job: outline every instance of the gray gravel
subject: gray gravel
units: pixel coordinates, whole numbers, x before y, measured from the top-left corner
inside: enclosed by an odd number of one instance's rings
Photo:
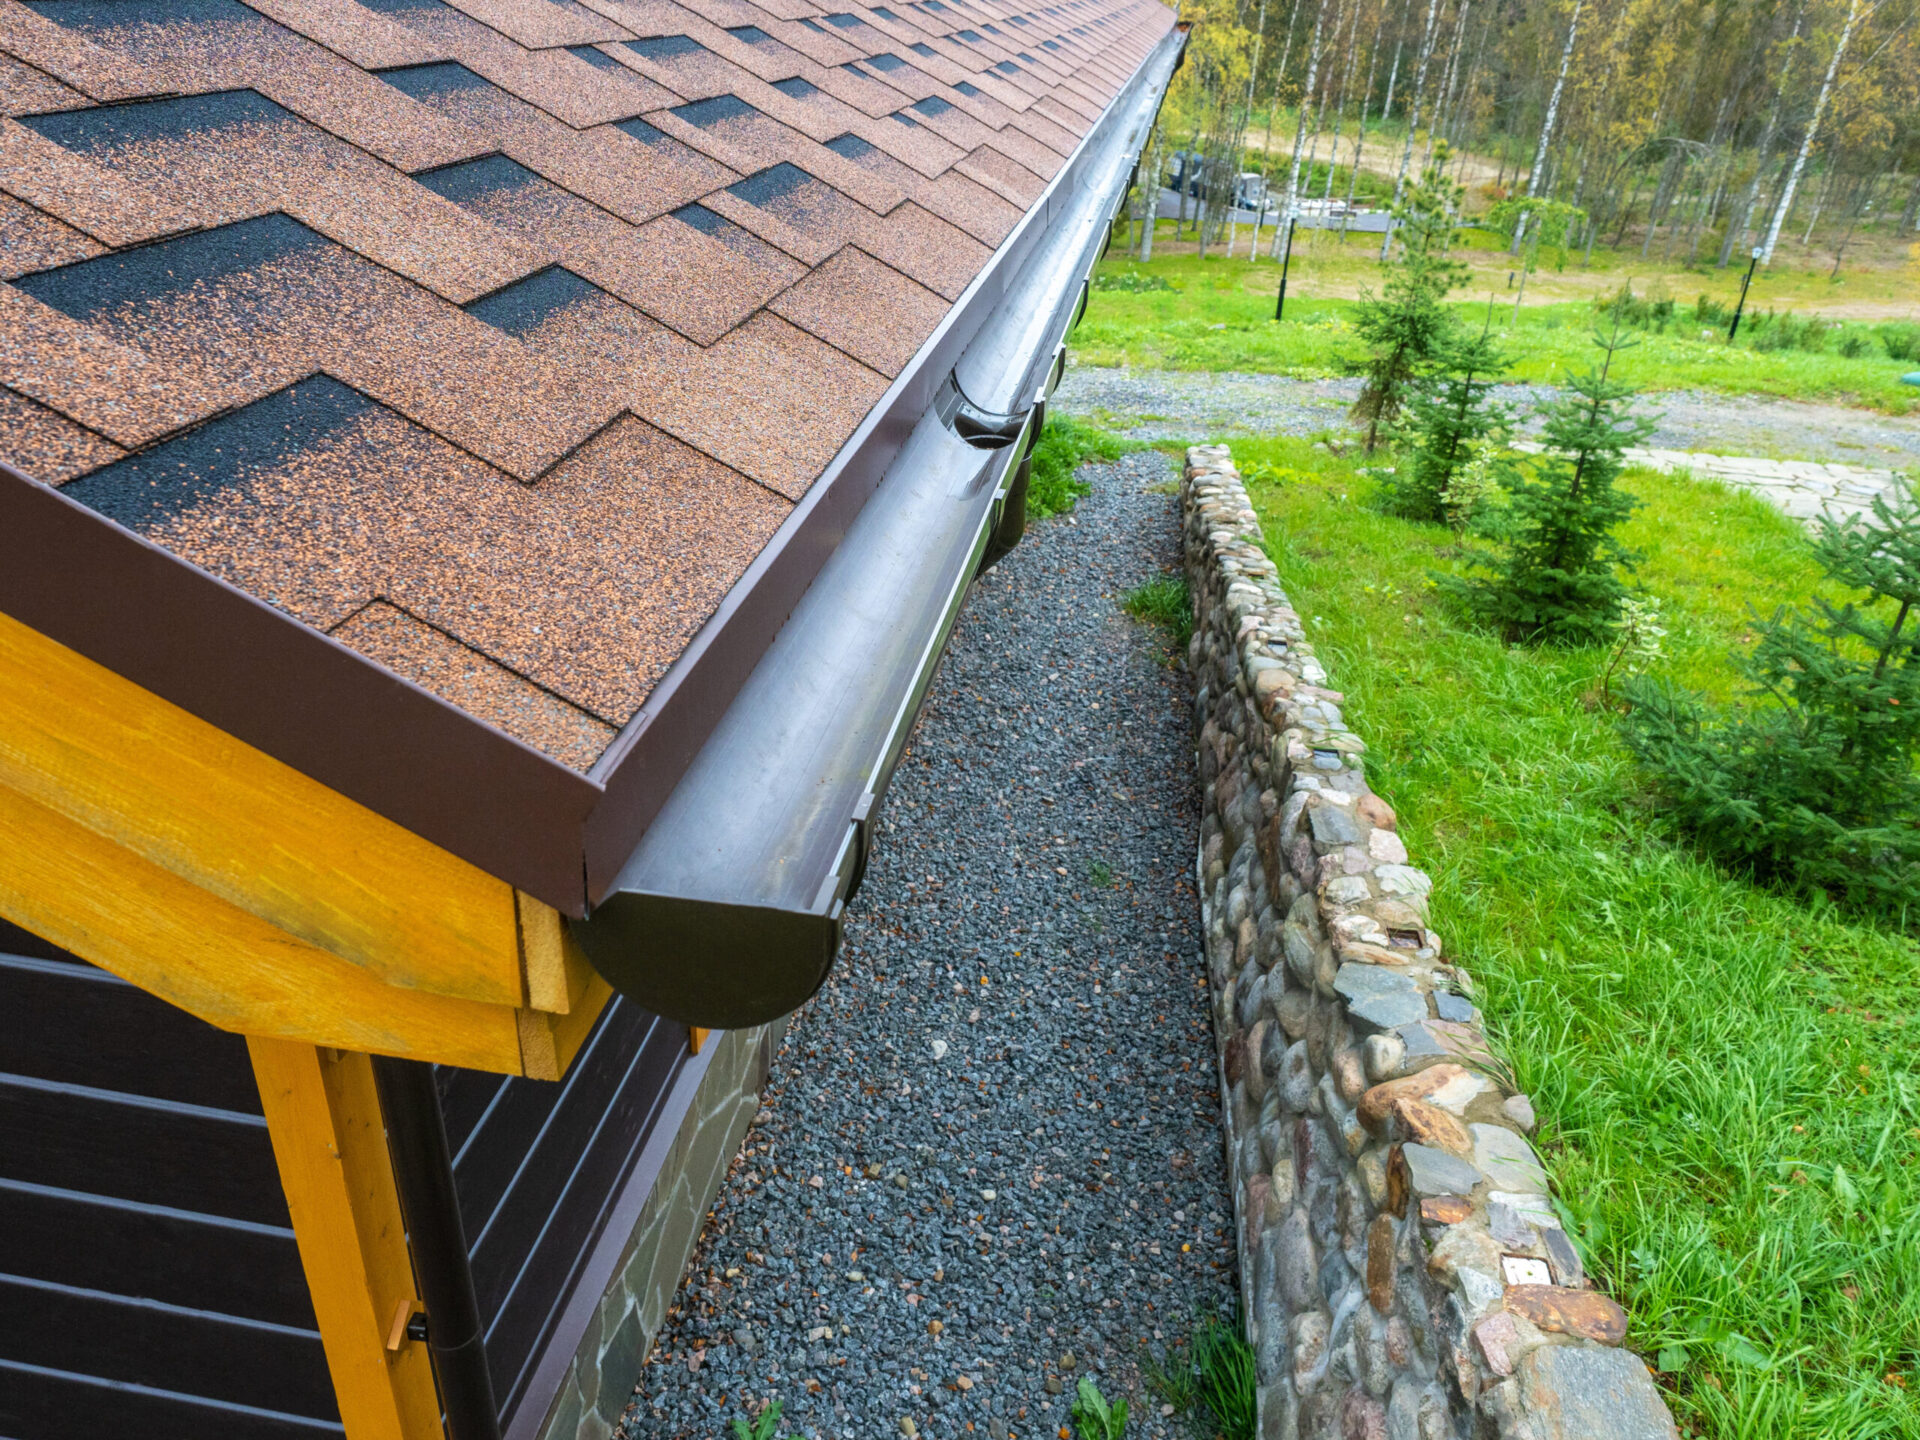
[[[1096,487],[1072,518],[1043,522],[976,587],[889,796],[873,866],[849,918],[845,951],[826,987],[794,1020],[742,1157],[736,1162],[621,1430],[630,1438],[730,1436],[728,1421],[772,1396],[785,1402],[786,1433],[819,1437],[947,1437],[1055,1436],[1080,1375],[1133,1402],[1132,1438],[1178,1434],[1139,1380],[1140,1345],[1185,1336],[1195,1310],[1232,1307],[1234,1258],[1220,1141],[1217,1085],[1191,873],[1199,821],[1185,680],[1161,635],[1122,616],[1117,596],[1177,562],[1177,518],[1167,457],[1149,452],[1085,472]]]
[[[1358,379],[1300,380],[1264,375],[1075,366],[1067,373],[1054,402],[1070,413],[1090,417],[1128,437],[1144,441],[1199,440],[1240,434],[1303,433],[1345,427],[1347,411],[1359,394]],[[1659,423],[1647,446],[1899,469],[1920,460],[1920,417],[1889,417],[1872,411],[1763,398],[1676,391],[1646,394],[1641,405]],[[1523,413],[1556,391],[1554,386],[1497,386],[1498,399]]]

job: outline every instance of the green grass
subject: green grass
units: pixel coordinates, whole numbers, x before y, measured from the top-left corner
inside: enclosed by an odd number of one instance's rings
[[[1114,252],[1097,273],[1104,277],[1073,340],[1079,364],[1282,374],[1302,379],[1344,374],[1343,359],[1359,350],[1349,327],[1350,299],[1324,297],[1327,290],[1349,295],[1361,281],[1378,285],[1377,241],[1357,236],[1343,248],[1325,235],[1319,249],[1296,252],[1284,323],[1272,321],[1279,267],[1244,262],[1245,233],[1233,261],[1176,254],[1141,265]],[[1724,327],[1697,326],[1684,333],[1650,335],[1616,361],[1616,377],[1646,389],[1690,388],[1852,404],[1893,414],[1920,413],[1920,392],[1899,382],[1914,362],[1894,360],[1881,350],[1851,359],[1837,352],[1765,351],[1724,341]],[[1517,360],[1510,379],[1554,384],[1592,364],[1594,309],[1590,298],[1524,305],[1514,328],[1512,295],[1503,291],[1505,256],[1474,252],[1496,272],[1476,279],[1495,286],[1494,322]],[[1730,302],[1730,281],[1716,273],[1671,281],[1684,312],[1701,291]],[[1479,325],[1488,311],[1483,284],[1477,300],[1459,291],[1462,321]],[[1141,288],[1158,279],[1170,288]]]
[[[1184,574],[1170,572],[1156,577],[1127,593],[1122,600],[1122,608],[1135,619],[1165,627],[1177,651],[1184,652],[1192,634],[1193,625],[1191,599]]]
[[[1912,939],[1746,883],[1716,869],[1665,833],[1648,810],[1608,717],[1582,704],[1604,660],[1600,652],[1514,650],[1458,624],[1424,576],[1460,565],[1451,534],[1380,515],[1349,460],[1283,438],[1232,444],[1243,471],[1265,463],[1287,478],[1250,485],[1281,575],[1370,749],[1370,779],[1398,810],[1415,860],[1434,875],[1434,923],[1478,981],[1488,1025],[1542,1114],[1541,1146],[1595,1274],[1632,1312],[1630,1343],[1658,1364],[1683,1428],[1722,1440],[1920,1436],[1920,951]],[[1737,683],[1725,656],[1749,634],[1748,608],[1802,602],[1821,582],[1803,535],[1759,501],[1680,477],[1631,472],[1625,484],[1647,502],[1624,538],[1649,556],[1639,575],[1668,613],[1668,672],[1682,683],[1725,698]]]
[[[1075,474],[1080,465],[1095,460],[1111,462],[1139,446],[1056,411],[1049,415],[1034,451],[1026,503],[1028,518],[1041,518],[1070,511],[1079,497],[1089,493],[1090,485]]]

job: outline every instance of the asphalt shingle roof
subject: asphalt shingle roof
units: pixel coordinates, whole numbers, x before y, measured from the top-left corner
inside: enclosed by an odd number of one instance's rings
[[[1039,10],[988,0],[825,11],[789,0],[0,0],[0,459],[581,770],[605,749],[1174,20],[1157,0],[1077,0]]]

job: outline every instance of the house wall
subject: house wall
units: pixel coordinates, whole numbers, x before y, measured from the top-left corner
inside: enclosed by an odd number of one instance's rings
[[[516,1416],[506,1440],[605,1440],[629,1401],[654,1338],[683,1275],[711,1203],[755,1113],[785,1022],[712,1036],[702,1069],[685,1077],[693,1089],[678,1127],[661,1128],[636,1167],[636,1210],[616,1216],[605,1242],[613,1248],[611,1276],[598,1298],[571,1359],[567,1361],[553,1402],[542,1416]]]
[[[1392,809],[1366,785],[1363,750],[1260,544],[1259,524],[1224,446],[1190,449],[1182,485],[1186,569],[1197,623],[1190,650],[1205,810],[1198,863],[1249,1339],[1256,1349],[1263,1440],[1330,1437],[1668,1440],[1677,1433],[1644,1363],[1623,1347],[1627,1316],[1590,1284],[1549,1199],[1547,1174],[1526,1138],[1536,1117],[1483,1032],[1469,975],[1447,957],[1428,921],[1429,877],[1412,867]]]

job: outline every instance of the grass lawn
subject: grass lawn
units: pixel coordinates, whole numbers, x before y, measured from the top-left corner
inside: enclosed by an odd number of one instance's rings
[[[1282,579],[1348,700],[1345,713],[1370,745],[1371,782],[1398,808],[1414,859],[1435,877],[1434,923],[1476,978],[1488,1025],[1542,1114],[1541,1145],[1596,1274],[1632,1312],[1631,1344],[1659,1366],[1682,1429],[1721,1439],[1920,1436],[1920,949],[1913,939],[1748,884],[1697,858],[1650,819],[1608,717],[1582,704],[1603,663],[1599,652],[1514,650],[1457,624],[1424,577],[1459,564],[1449,532],[1385,517],[1363,503],[1369,483],[1348,460],[1283,437],[1232,443],[1243,472],[1265,463],[1280,477],[1249,484]],[[1761,502],[1685,479],[1634,471],[1626,484],[1646,502],[1625,538],[1649,556],[1639,577],[1663,602],[1671,632],[1667,668],[1684,683],[1725,696],[1735,683],[1725,655],[1748,634],[1747,608],[1801,602],[1821,581],[1803,536]]]
[[[1281,374],[1313,379],[1343,373],[1342,358],[1358,349],[1345,320],[1359,283],[1378,284],[1377,238],[1352,237],[1344,248],[1329,234],[1318,248],[1297,250],[1289,281],[1286,323],[1272,322],[1279,267],[1269,263],[1175,253],[1140,266],[1114,251],[1096,273],[1097,286],[1143,285],[1169,288],[1103,289],[1073,338],[1078,363]],[[1650,335],[1615,363],[1618,377],[1646,389],[1691,388],[1853,404],[1893,414],[1920,413],[1920,391],[1898,382],[1920,362],[1891,360],[1876,343],[1871,355],[1849,360],[1836,352],[1756,351],[1742,341],[1729,347],[1722,327],[1689,327],[1689,333]],[[1530,293],[1509,348],[1519,357],[1510,378],[1552,384],[1591,364],[1594,311],[1590,297],[1534,304]],[[1495,297],[1494,326],[1504,332],[1514,325],[1513,296],[1505,290],[1506,256],[1483,248],[1470,253],[1478,266],[1473,284],[1457,292],[1461,314],[1476,325],[1486,317],[1489,287]],[[1701,292],[1730,303],[1740,279],[1733,271],[1666,275],[1663,282],[1684,311]],[[1821,305],[1792,298],[1785,279],[1756,283],[1753,307],[1821,314]],[[1903,312],[1916,310],[1920,281],[1894,272],[1888,294],[1905,296]],[[1633,274],[1623,270],[1591,285],[1594,291],[1614,292]],[[1529,282],[1533,295],[1549,291],[1550,270]],[[1649,292],[1648,269],[1635,280],[1636,294]]]

